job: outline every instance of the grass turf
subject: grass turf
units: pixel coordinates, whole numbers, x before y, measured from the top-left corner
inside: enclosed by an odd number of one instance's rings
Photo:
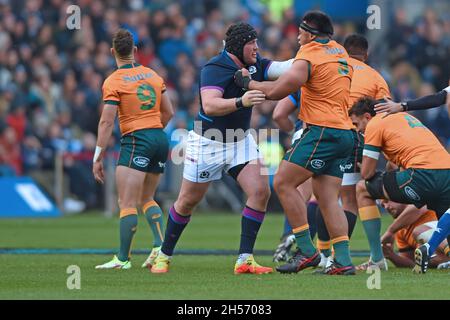
[[[2,268],[0,275],[0,299],[229,299],[337,299],[423,299],[448,299],[448,271],[431,271],[423,276],[413,275],[409,269],[392,269],[381,274],[381,290],[369,290],[366,284],[369,274],[363,273],[350,277],[312,276],[308,270],[295,275],[274,274],[257,276],[249,275],[236,276],[232,274],[235,256],[175,256],[169,274],[155,276],[139,266],[147,256],[134,254],[132,270],[95,270],[94,265],[108,261],[112,256],[100,255],[4,255],[0,256]],[[97,215],[83,215],[53,219],[0,219],[0,243],[3,248],[115,248],[118,243],[118,219],[107,219]],[[199,214],[192,219],[179,244],[179,249],[223,249],[232,250],[238,247],[240,228],[240,219],[237,215],[218,213],[214,214]],[[268,215],[261,230],[256,249],[272,251],[277,244],[282,224],[282,215]],[[151,241],[150,232],[145,220],[141,217],[133,248],[149,248]],[[69,275],[66,271],[69,265],[78,265],[81,270],[81,290],[67,290],[66,283]],[[368,250],[360,223],[356,228],[350,247],[355,250]],[[269,256],[256,257],[261,264],[274,265]],[[390,217],[383,217],[383,227],[387,227]],[[364,258],[354,258],[355,263],[363,262]]]

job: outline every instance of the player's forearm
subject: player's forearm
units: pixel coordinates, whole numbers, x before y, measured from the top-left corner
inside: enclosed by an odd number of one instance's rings
[[[107,146],[112,133],[114,126],[114,122],[104,121],[101,120],[98,127],[98,132],[97,143],[96,145],[101,148],[102,148],[103,152],[99,156],[98,160],[101,160],[105,149]]]
[[[366,156],[363,156],[363,158],[361,166],[361,177],[365,180],[369,180],[375,175],[376,171],[377,164],[377,160]]]
[[[288,95],[295,90],[290,91],[285,88],[281,87],[278,83],[278,81],[266,81],[262,82],[254,81],[250,81],[249,84],[249,90],[257,90],[262,91],[265,95],[267,99],[272,100],[280,100]]]
[[[236,103],[236,98],[229,99],[217,98],[213,98],[211,99],[206,100],[208,101],[203,101],[203,109],[206,115],[209,116],[221,116],[229,114],[236,111],[237,110]]]
[[[407,257],[399,255],[395,253],[394,253],[387,257],[396,267],[401,268],[409,268],[414,267],[415,264],[413,260]]]
[[[417,99],[406,102],[406,106],[404,108],[405,111],[421,110],[426,109],[434,108],[446,104],[447,101],[448,91],[450,91],[450,87],[447,88],[437,93],[430,95],[425,96]]]
[[[286,132],[290,132],[294,129],[294,125],[292,121],[288,118],[287,117],[285,118],[274,118],[274,120],[280,129]]]
[[[405,227],[409,226],[418,220],[423,213],[423,209],[417,209],[414,205],[410,205],[405,208],[405,209],[394,221],[388,228],[388,231],[395,233],[399,230]]]

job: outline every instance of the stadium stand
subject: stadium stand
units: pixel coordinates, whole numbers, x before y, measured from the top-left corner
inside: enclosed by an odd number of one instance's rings
[[[198,109],[198,79],[200,66],[222,49],[225,30],[232,21],[246,20],[258,29],[261,55],[278,60],[286,60],[294,56],[297,49],[298,18],[302,12],[296,12],[299,1],[204,0],[154,1],[147,0],[125,1],[116,0],[110,1],[90,0],[72,1],[80,6],[82,14],[81,29],[75,32],[66,28],[66,9],[70,2],[61,0],[1,0],[0,5],[0,176],[30,175],[52,194],[55,159],[61,154],[65,178],[65,194],[81,201],[83,208],[104,208],[104,189],[95,183],[91,173],[95,138],[101,107],[101,86],[103,81],[114,69],[114,62],[109,50],[112,33],[122,26],[131,31],[138,46],[137,60],[141,64],[150,66],[165,78],[177,114],[166,129],[169,136],[177,129],[191,129]],[[411,99],[440,90],[448,85],[450,74],[450,26],[449,3],[444,1],[428,1],[438,7],[447,6],[447,10],[428,9],[417,14],[393,6],[389,20],[391,31],[381,41],[371,44],[374,48],[370,63],[380,70],[388,81],[395,100]],[[446,108],[440,108],[415,113],[441,140],[444,145],[450,148],[450,123]],[[275,127],[271,117],[275,102],[268,102],[253,112],[252,125],[255,129]],[[365,30],[365,20],[357,19],[349,20],[335,19],[336,40],[342,41],[346,34]],[[160,189],[168,194],[175,193],[181,170],[172,165],[168,168]],[[112,157],[116,154],[120,135],[117,126],[111,146]],[[284,149],[288,147],[289,138],[283,135],[280,140]]]

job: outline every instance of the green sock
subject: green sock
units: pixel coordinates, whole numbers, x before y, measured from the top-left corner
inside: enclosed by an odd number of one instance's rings
[[[294,232],[295,237],[297,246],[303,254],[309,257],[314,255],[316,251],[316,249],[311,239],[309,228],[308,229],[298,232],[299,233]]]
[[[123,262],[129,260],[129,256],[133,237],[136,231],[138,219],[137,218],[137,214],[130,214],[121,218],[120,219],[120,250],[118,255],[118,259]]]
[[[145,212],[145,216],[152,231],[154,240],[153,243],[153,247],[160,247],[162,244],[164,238],[163,219],[163,213],[160,207],[159,207],[155,201],[153,206],[147,208]]]
[[[349,240],[343,240],[345,241],[341,241],[334,244],[333,245],[335,253],[334,254],[334,260],[343,266],[348,266],[352,265],[352,262],[350,256],[349,244]]]
[[[383,259],[384,257],[382,250],[381,243],[380,235],[381,229],[381,220],[382,219],[378,218],[362,221],[363,226],[368,239],[371,255],[372,261],[377,262]]]
[[[319,251],[326,257],[329,257],[331,254],[331,249],[323,249]]]

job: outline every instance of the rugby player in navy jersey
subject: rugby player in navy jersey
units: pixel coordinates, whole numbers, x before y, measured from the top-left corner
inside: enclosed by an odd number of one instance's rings
[[[164,241],[160,253],[151,269],[151,273],[163,273],[168,272],[173,251],[182,232],[189,221],[195,207],[202,199],[212,181],[220,179],[224,171],[235,179],[247,196],[247,200],[242,215],[239,255],[234,268],[234,274],[250,273],[255,274],[273,273],[273,268],[260,266],[253,258],[253,249],[259,229],[263,221],[270,193],[267,175],[262,174],[261,156],[253,136],[248,132],[253,107],[265,101],[265,96],[261,91],[255,90],[246,91],[234,84],[234,73],[245,67],[254,79],[260,81],[278,76],[284,72],[283,68],[289,67],[292,61],[280,62],[273,62],[258,55],[257,34],[253,27],[246,23],[238,23],[230,26],[226,33],[225,47],[222,52],[208,61],[201,71],[200,82],[200,108],[195,126],[188,136],[182,184],[178,198],[170,209]],[[217,228],[221,227],[218,223]]]

